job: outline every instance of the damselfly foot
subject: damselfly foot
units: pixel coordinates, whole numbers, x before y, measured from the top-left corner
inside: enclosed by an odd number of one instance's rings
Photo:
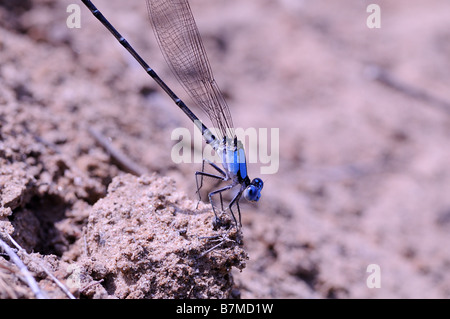
[[[209,248],[199,256],[202,257],[213,251],[222,247],[227,248],[231,248],[236,245],[242,245],[242,233],[230,227],[228,230],[221,234],[210,236],[203,237],[199,237],[199,239],[207,239],[209,244],[210,242],[213,246]],[[226,245],[228,247],[223,247]]]

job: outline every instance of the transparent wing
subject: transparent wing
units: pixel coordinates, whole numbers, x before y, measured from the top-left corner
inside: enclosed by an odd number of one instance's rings
[[[214,78],[202,41],[199,31],[187,0],[147,0],[147,5],[150,19],[152,23],[153,29],[162,52],[170,68],[191,98],[207,115],[210,119],[214,127],[218,129],[223,136],[234,137],[234,132],[232,120],[229,108]]]

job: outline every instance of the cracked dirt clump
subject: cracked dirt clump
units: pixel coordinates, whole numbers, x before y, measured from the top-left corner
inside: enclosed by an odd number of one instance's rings
[[[169,178],[159,178],[155,176],[136,177],[131,175],[122,175],[115,178],[108,188],[108,195],[93,206],[85,232],[85,256],[80,261],[87,275],[102,283],[85,292],[86,295],[98,293],[95,289],[104,289],[109,296],[121,298],[228,298],[233,297],[233,279],[231,271],[232,266],[243,270],[247,256],[240,244],[240,236],[232,226],[228,231],[227,239],[215,249],[207,252],[211,248],[219,243],[221,236],[227,232],[223,229],[213,230],[212,221],[212,213],[207,205],[199,203],[199,210],[195,210],[196,202],[189,200],[186,196],[175,191],[174,182]],[[232,221],[223,216],[228,225]]]

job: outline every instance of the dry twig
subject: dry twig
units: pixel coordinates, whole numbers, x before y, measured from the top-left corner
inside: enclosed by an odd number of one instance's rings
[[[42,262],[31,256],[12,238],[9,234],[7,234],[8,238],[19,251],[23,253],[29,258],[41,267],[44,271],[66,295],[71,299],[76,299],[73,295],[45,266]]]
[[[38,299],[43,299],[47,298],[47,297],[44,292],[41,291],[37,283],[27,268],[17,255],[9,245],[5,243],[1,238],[0,240],[0,246],[8,255],[14,263],[17,266],[24,277],[28,285],[34,294]]]
[[[147,170],[133,161],[123,153],[112,145],[108,139],[95,129],[89,127],[88,130],[89,132],[101,147],[108,153],[121,169],[136,176],[140,176],[148,172]]]
[[[420,88],[409,85],[396,78],[390,73],[386,70],[376,65],[372,65],[367,67],[366,71],[368,77],[381,83],[386,86],[406,95],[421,101],[428,103],[437,107],[450,115],[450,102],[435,96],[428,92]]]

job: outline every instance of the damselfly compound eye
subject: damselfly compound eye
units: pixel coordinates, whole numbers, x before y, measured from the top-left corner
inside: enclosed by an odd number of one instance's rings
[[[244,191],[244,198],[250,201],[257,201],[260,199],[261,195],[261,191],[263,187],[263,181],[258,178],[254,178],[251,183]]]

